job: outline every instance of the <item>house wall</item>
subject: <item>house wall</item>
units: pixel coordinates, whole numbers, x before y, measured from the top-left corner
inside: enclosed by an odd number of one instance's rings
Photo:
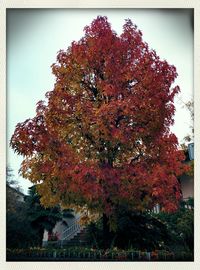
[[[53,230],[53,233],[58,233],[60,239],[60,236],[61,238],[63,232],[75,222],[73,221],[77,218],[76,215],[74,217],[68,218],[63,218],[63,220],[56,223],[56,224]]]
[[[67,218],[63,218],[62,221],[57,222],[53,230],[53,233],[57,233],[60,240],[62,236],[62,234],[63,232],[74,223],[75,219],[78,219],[76,218],[80,217],[80,213],[73,213],[74,215],[74,217]],[[46,241],[48,241],[48,231],[46,230],[44,230],[43,239],[43,246],[47,245],[46,244]]]
[[[180,177],[181,187],[183,198],[184,199],[186,199],[190,197],[194,197],[194,178],[193,176],[185,175],[185,174]]]

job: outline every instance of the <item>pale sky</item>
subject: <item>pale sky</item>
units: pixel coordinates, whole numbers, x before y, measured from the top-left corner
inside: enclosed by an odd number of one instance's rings
[[[44,98],[47,91],[53,90],[55,79],[51,72],[51,66],[56,60],[57,52],[61,49],[66,49],[75,40],[77,41],[84,35],[83,28],[91,23],[98,15],[107,16],[112,28],[117,34],[121,34],[125,19],[129,18],[136,24],[143,34],[143,40],[149,44],[149,47],[155,50],[161,59],[165,59],[176,67],[179,75],[175,82],[175,84],[180,86],[181,92],[176,99],[176,105],[175,124],[171,129],[177,136],[180,142],[190,131],[189,126],[191,122],[189,112],[182,107],[183,103],[179,101],[180,97],[185,103],[193,98],[193,41],[192,14],[189,9],[83,9],[11,9],[7,11],[7,145],[17,124],[35,116],[36,103]],[[26,194],[28,187],[32,185],[29,181],[22,179],[18,174],[22,157],[15,154],[8,146],[7,151],[7,163],[14,171],[15,177],[18,181]]]

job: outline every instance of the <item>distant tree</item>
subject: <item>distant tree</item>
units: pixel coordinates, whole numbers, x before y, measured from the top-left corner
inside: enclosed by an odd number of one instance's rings
[[[182,149],[186,152],[184,153],[188,153],[188,144],[194,142],[194,102],[195,101],[191,100],[186,103],[184,103],[184,108],[185,108],[189,111],[190,115],[191,122],[190,127],[190,133],[186,135],[183,139],[183,143],[181,145]],[[188,161],[189,169],[187,172],[188,175],[193,176],[194,176],[194,160]]]
[[[106,18],[99,16],[90,25],[85,27],[85,36],[77,42],[72,42],[71,46],[65,51],[60,51],[57,56],[57,62],[51,66],[56,79],[54,89],[46,94],[48,101],[46,105],[43,101],[38,102],[35,117],[17,125],[11,140],[11,145],[15,152],[25,157],[21,167],[22,175],[37,185],[37,190],[41,197],[41,203],[47,207],[60,203],[64,206],[78,210],[88,210],[90,214],[95,213],[102,214],[104,219],[105,239],[109,230],[108,223],[114,228],[115,215],[117,207],[127,205],[129,211],[145,211],[152,208],[156,203],[160,204],[163,211],[175,211],[178,207],[181,196],[179,183],[177,177],[185,171],[184,156],[182,152],[178,150],[178,142],[176,136],[170,132],[169,128],[174,122],[173,117],[175,109],[174,104],[174,97],[179,91],[179,86],[171,87],[177,75],[176,68],[161,60],[155,51],[149,49],[148,44],[142,40],[142,34],[131,21],[127,20],[123,27],[123,32],[119,37],[112,29]]]
[[[21,192],[21,188],[18,183],[15,179],[12,168],[7,167],[6,174],[6,248],[21,248],[38,245],[39,239],[37,232],[33,229],[28,219],[27,212],[27,205],[24,201],[18,198],[23,198],[23,194]]]
[[[194,101],[192,100],[190,101],[188,101],[185,105],[186,109],[189,111],[191,120],[190,129],[191,130],[189,135],[185,136],[184,140],[187,142],[190,142],[194,140],[194,124],[193,126],[194,118]]]
[[[40,196],[37,194],[35,186],[29,188],[29,192],[28,197],[24,195],[25,201],[19,200],[19,191],[21,196],[23,196],[19,190],[21,190],[17,182],[14,178],[13,172],[11,168],[8,168],[7,171],[6,199],[7,203],[6,218],[6,229],[7,247],[12,248],[36,246],[41,246],[43,237],[44,229],[46,229],[51,232],[57,221],[62,220],[62,213],[59,206],[52,208],[44,208],[40,203]]]
[[[24,192],[23,191],[19,183],[15,178],[13,170],[10,166],[7,166],[6,169],[6,184],[10,186],[11,187],[16,188],[14,189],[20,192]]]
[[[14,175],[13,170],[11,167],[7,166],[6,169],[6,202],[7,212],[17,212],[22,205],[21,201],[17,198],[22,191],[18,181],[16,181]]]

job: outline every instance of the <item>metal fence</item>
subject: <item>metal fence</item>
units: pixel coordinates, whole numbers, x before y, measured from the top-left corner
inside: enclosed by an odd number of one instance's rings
[[[150,252],[143,251],[129,250],[128,251],[124,250],[96,250],[88,248],[86,249],[74,249],[71,248],[67,249],[12,249],[14,250],[8,249],[7,252],[7,261],[194,261],[193,253],[180,251],[181,252],[171,252],[163,250],[154,251]]]

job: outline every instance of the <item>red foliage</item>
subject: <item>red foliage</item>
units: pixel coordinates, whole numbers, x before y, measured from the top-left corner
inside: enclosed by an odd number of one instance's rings
[[[177,177],[187,170],[183,164],[184,156],[178,149],[178,144],[176,136],[170,133],[169,127],[174,123],[173,117],[175,109],[173,103],[174,95],[179,92],[179,87],[170,87],[177,76],[175,67],[160,59],[156,52],[148,48],[148,44],[142,41],[142,34],[131,21],[127,20],[123,28],[123,32],[119,37],[111,28],[106,17],[97,17],[90,26],[85,27],[85,36],[77,42],[73,42],[69,48],[58,53],[56,63],[52,65],[52,71],[56,78],[54,90],[46,94],[48,101],[46,105],[42,101],[38,103],[35,117],[17,125],[11,140],[11,145],[15,151],[25,157],[22,167],[23,175],[38,185],[43,201],[46,205],[60,201],[70,204],[85,205],[90,209],[95,209],[110,216],[119,204],[127,204],[130,209],[137,210],[151,209],[158,202],[165,211],[173,211],[177,208],[180,197],[180,187]]]
[[[48,232],[48,241],[58,241],[59,240],[59,236],[60,236],[58,232],[54,232],[56,233],[52,232],[52,233]]]

